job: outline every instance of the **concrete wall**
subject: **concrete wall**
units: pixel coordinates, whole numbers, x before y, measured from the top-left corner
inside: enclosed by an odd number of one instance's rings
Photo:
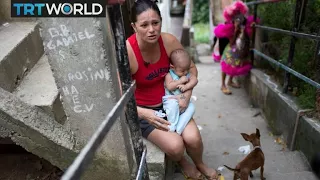
[[[0,25],[2,21],[3,22],[10,20],[8,19],[11,19],[11,0],[1,0],[0,3]]]
[[[290,135],[294,132],[292,132],[294,125],[294,120],[296,116],[296,112],[298,108],[295,104],[292,98],[282,93],[281,86],[279,86],[275,83],[273,81],[269,76],[258,70],[253,69],[249,77],[246,82],[251,82],[246,86],[251,99],[253,100],[253,103],[261,108],[270,126],[275,134],[283,134],[289,143],[291,139]]]
[[[282,93],[281,86],[278,86],[268,75],[257,69],[253,69],[250,74],[245,81],[245,86],[246,90],[250,97],[250,99],[254,105],[258,106],[261,110],[263,115],[272,131],[276,135],[283,135],[284,139],[289,147],[293,137],[295,124],[296,119],[298,110],[300,110],[294,98]],[[320,151],[320,125],[319,121],[307,118],[303,116],[300,118],[297,131],[294,148],[301,151],[305,154],[309,161],[314,154],[316,152]]]
[[[11,0],[0,0],[0,25],[2,25],[2,23],[13,21],[34,21],[37,19],[33,18],[11,18]]]
[[[120,96],[120,90],[116,62],[114,43],[110,23],[105,21],[105,18],[46,18],[41,20],[41,34],[46,52],[53,72],[54,77],[63,101],[63,106],[68,118],[63,126],[74,133],[75,139],[75,150],[81,150],[92,135],[116,103]],[[133,166],[132,148],[128,131],[123,119],[118,119],[112,127],[96,155],[97,160],[94,169],[104,169],[105,172],[98,175],[114,179],[129,179]],[[92,170],[91,175],[99,174]],[[100,179],[96,178],[91,179]]]
[[[4,0],[0,2],[0,23],[7,22],[11,25],[0,31],[0,39],[14,36],[16,41],[2,42],[6,51],[1,54],[5,60],[0,62],[0,68],[11,72],[0,77],[4,78],[17,76],[11,68],[15,68],[23,72],[27,69],[27,73],[19,76],[19,83],[15,83],[16,77],[11,81],[0,81],[0,98],[6,100],[0,101],[0,137],[9,138],[16,144],[21,146],[28,151],[48,161],[63,170],[68,168],[80,151],[120,97],[121,92],[112,32],[109,26],[109,20],[88,18],[82,19],[76,18],[72,20],[68,18],[61,19],[38,19],[42,21],[40,26],[35,22],[20,22],[36,20],[27,18],[10,18],[10,1]],[[129,131],[124,114],[122,114],[110,131],[92,163],[85,174],[84,179],[129,179],[136,169],[134,161],[133,148]],[[157,179],[164,179],[164,153],[150,143],[147,143],[148,151],[147,160],[151,177]],[[54,98],[39,102],[35,96],[52,96],[48,91],[55,91]],[[32,60],[32,66],[22,67],[16,66],[17,62],[26,63]],[[54,118],[61,111],[62,115],[66,115],[68,119]],[[47,69],[36,66],[45,62]],[[54,74],[55,83],[51,74]],[[53,88],[48,90],[47,85]],[[44,46],[46,51],[43,56]],[[40,37],[39,26],[41,33]]]
[[[1,29],[0,38],[1,42],[0,67],[0,87],[1,87],[10,92],[14,90],[24,76],[27,71],[30,71],[43,54],[43,47],[41,43],[41,38],[39,34],[39,29],[36,23],[32,22],[18,23],[11,23],[7,28]]]
[[[315,154],[316,153],[320,152],[320,125],[319,120],[316,119],[312,119],[304,116],[300,118],[299,125],[297,131],[296,139],[295,144],[295,149],[301,150],[305,155],[309,161],[310,162],[312,158]]]

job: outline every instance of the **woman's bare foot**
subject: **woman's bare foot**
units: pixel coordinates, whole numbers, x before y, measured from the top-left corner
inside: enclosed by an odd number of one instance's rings
[[[219,175],[217,171],[213,169],[208,167],[204,164],[199,164],[198,166],[197,164],[197,169],[209,180],[219,180]]]
[[[179,164],[181,167],[182,172],[184,176],[188,179],[188,178],[193,179],[195,180],[202,179],[201,176],[202,178],[202,173],[194,166],[184,158],[179,162]]]
[[[228,82],[228,86],[230,86],[234,88],[240,88],[241,87],[240,84],[232,82]]]
[[[222,86],[221,89],[221,90],[224,94],[229,95],[233,93],[225,86]]]

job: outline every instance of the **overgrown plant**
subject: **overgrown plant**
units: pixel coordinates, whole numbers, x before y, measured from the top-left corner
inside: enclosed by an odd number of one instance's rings
[[[209,21],[209,0],[193,0],[193,5],[192,20],[192,24],[203,23],[208,23]]]

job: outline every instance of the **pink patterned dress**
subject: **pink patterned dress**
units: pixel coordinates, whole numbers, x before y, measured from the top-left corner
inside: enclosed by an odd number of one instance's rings
[[[220,62],[221,66],[221,70],[228,75],[232,76],[236,76],[245,75],[250,71],[252,67],[249,57],[243,58],[241,59],[239,56],[238,51],[236,51],[236,44],[232,45],[229,43],[225,48],[221,57],[221,61]],[[233,37],[235,29],[234,25],[231,23],[227,23],[225,24],[220,24],[215,28],[214,33],[217,38],[228,38],[230,42]],[[244,31],[249,37],[251,37],[252,31],[251,25],[254,21],[253,20],[253,16],[249,16],[247,19]]]

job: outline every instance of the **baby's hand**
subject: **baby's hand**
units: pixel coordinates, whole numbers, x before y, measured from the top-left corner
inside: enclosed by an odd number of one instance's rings
[[[188,82],[189,80],[186,76],[182,76],[180,79],[181,83],[184,84]]]
[[[185,85],[178,85],[177,87],[181,92],[185,92],[187,90],[187,86]]]

